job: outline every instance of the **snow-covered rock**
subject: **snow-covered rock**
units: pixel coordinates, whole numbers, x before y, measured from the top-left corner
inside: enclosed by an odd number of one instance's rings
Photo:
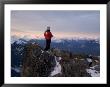
[[[18,73],[20,73],[21,69],[18,67],[11,67],[11,69]]]
[[[87,73],[88,73],[93,77],[99,77],[100,75],[100,73],[98,71],[90,69],[86,69]]]
[[[87,59],[88,62],[92,62],[92,59],[88,58]]]
[[[56,65],[54,68],[54,70],[52,71],[50,76],[53,76],[57,74],[61,73],[61,66],[58,60],[57,61],[57,57],[55,57]],[[59,60],[61,60],[61,57],[58,57]]]
[[[97,69],[101,67],[98,65],[94,65],[96,66],[91,67],[88,69],[86,69],[87,73],[88,73],[93,77],[99,77],[100,75],[100,68],[99,70]]]

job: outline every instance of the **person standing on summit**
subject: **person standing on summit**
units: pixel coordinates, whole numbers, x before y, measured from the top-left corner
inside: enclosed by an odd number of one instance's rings
[[[51,32],[50,31],[50,27],[48,26],[46,31],[44,32],[44,36],[46,40],[46,46],[44,50],[47,51],[49,48],[50,50],[51,39],[53,36]]]

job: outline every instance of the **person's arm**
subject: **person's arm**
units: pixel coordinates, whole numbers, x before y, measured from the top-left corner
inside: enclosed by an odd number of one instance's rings
[[[44,32],[44,36],[46,36],[46,32]]]
[[[53,34],[51,32],[51,37],[53,37]]]
[[[53,38],[53,35],[52,36]]]

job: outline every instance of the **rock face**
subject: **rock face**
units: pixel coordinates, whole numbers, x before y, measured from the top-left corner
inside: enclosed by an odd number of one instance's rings
[[[86,69],[90,68],[86,58],[88,57],[85,55],[73,55],[72,53],[57,49],[56,48],[52,49],[51,49],[47,52],[42,50],[42,49],[39,45],[35,44],[27,44],[24,48],[23,60],[22,63],[21,76],[24,77],[89,77],[92,75],[86,71],[88,70]],[[100,63],[98,58],[96,57],[94,57],[93,61],[92,66],[99,65]],[[101,70],[99,69],[98,69],[99,71]]]
[[[53,53],[55,54],[53,55],[61,56],[61,58],[62,58],[60,62],[62,70],[61,69],[62,74],[58,75],[60,74],[54,76],[67,77],[86,77],[91,76],[85,71],[87,70],[85,70],[88,66],[85,60],[86,59],[80,59],[82,58],[79,54],[77,57],[79,56],[79,58],[75,58],[75,55],[71,55],[73,54],[65,51],[58,51],[58,49],[54,49]]]
[[[50,75],[50,74],[53,70],[56,64],[54,56],[49,54],[50,53],[45,52],[37,45],[30,44],[26,46],[25,49],[23,61],[23,65],[22,69],[21,76],[25,77],[29,76],[30,77],[46,77]]]

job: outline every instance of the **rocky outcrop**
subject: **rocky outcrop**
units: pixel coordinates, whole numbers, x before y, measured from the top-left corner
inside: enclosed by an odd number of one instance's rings
[[[73,55],[72,53],[57,49],[56,48],[54,49],[49,50],[48,52],[44,51],[43,50],[39,45],[35,44],[27,44],[24,48],[23,60],[22,63],[21,76],[24,77],[89,77],[92,75],[86,71],[88,67],[89,69],[89,64],[86,59],[87,56],[85,55]],[[96,57],[94,57],[93,61],[92,66],[97,65],[101,64],[100,63],[98,58]]]
[[[38,45],[34,44],[28,44],[25,48],[24,56],[23,60],[23,64],[22,69],[21,76],[26,77],[24,76],[28,77],[26,76],[33,77],[46,77],[50,75],[51,71],[53,71],[54,68],[56,63],[55,60],[54,56],[49,54],[49,53],[43,51]]]

